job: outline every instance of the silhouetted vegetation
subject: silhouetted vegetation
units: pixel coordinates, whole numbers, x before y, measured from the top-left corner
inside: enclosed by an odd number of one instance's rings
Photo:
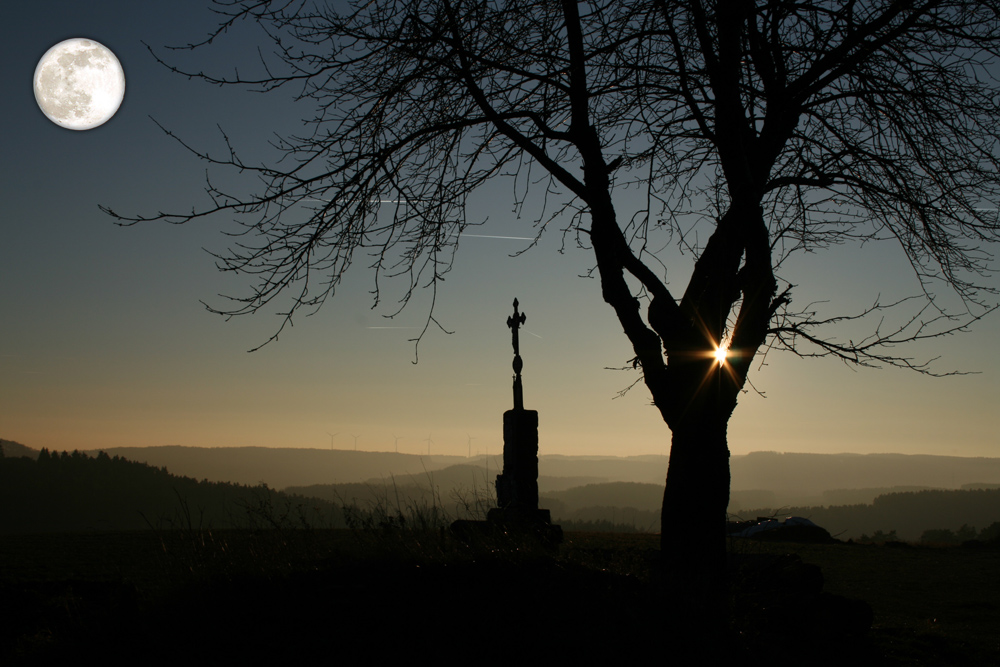
[[[978,532],[975,527],[965,524],[954,530],[948,529],[932,529],[924,531],[918,541],[923,544],[934,545],[956,545],[976,541],[986,544],[1000,542],[1000,521],[991,524]]]
[[[996,521],[981,530],[978,539],[984,542],[991,542],[1000,543],[1000,521]]]
[[[153,665],[206,660],[259,662],[263,658],[331,652],[341,661],[412,660],[414,651],[432,641],[435,659],[459,663],[480,655],[485,665],[514,661],[526,651],[550,663],[617,664],[647,660],[652,637],[672,645],[677,629],[658,600],[661,583],[655,536],[618,533],[570,533],[557,554],[522,542],[495,542],[486,549],[472,549],[412,514],[405,521],[355,526],[357,532],[266,529],[235,531],[153,531],[14,536],[0,542],[0,663],[45,665],[69,662],[83,654],[101,654],[106,665],[129,661]],[[844,545],[797,545],[793,557],[784,545],[754,543],[732,552],[732,621],[719,649],[735,665],[991,664],[996,648],[989,635],[1000,617],[994,555],[966,549],[911,549],[903,553]],[[535,648],[518,641],[525,631],[551,638]],[[863,598],[874,610],[875,628],[867,633],[866,604],[850,598]],[[530,623],[520,623],[525,604],[531,606]],[[671,650],[672,660],[701,664]]]
[[[891,530],[887,532],[880,530],[876,530],[872,535],[862,534],[857,540],[858,543],[863,544],[882,544],[898,542],[899,538],[895,530]]]
[[[632,533],[641,532],[652,533],[652,530],[643,530],[637,527],[633,524],[615,522],[614,520],[577,520],[564,518],[560,518],[556,521],[562,528],[564,532],[592,532],[615,533]]]

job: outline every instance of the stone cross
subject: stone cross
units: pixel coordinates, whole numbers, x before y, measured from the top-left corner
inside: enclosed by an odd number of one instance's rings
[[[523,393],[521,379],[521,371],[523,367],[523,362],[519,353],[519,343],[518,332],[519,326],[524,324],[526,320],[525,314],[518,312],[518,301],[515,297],[513,304],[514,310],[514,314],[507,319],[507,325],[512,331],[512,343],[515,355],[512,365],[515,375],[513,387],[514,407],[515,410],[523,410]]]
[[[538,411],[524,409],[521,379],[522,361],[519,351],[519,328],[526,322],[526,316],[518,310],[519,302],[514,299],[514,314],[507,319],[507,326],[511,329],[514,354],[513,369],[515,374],[513,384],[514,408],[503,413],[503,468],[495,482],[497,506],[489,510],[486,521],[456,521],[452,527],[456,533],[470,535],[475,531],[490,535],[507,534],[511,530],[528,532],[551,546],[562,540],[562,528],[551,524],[550,510],[539,508],[538,485]]]

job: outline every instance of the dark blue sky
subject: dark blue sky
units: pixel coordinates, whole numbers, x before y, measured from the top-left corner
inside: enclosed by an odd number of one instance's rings
[[[420,347],[420,363],[414,366],[411,339],[426,318],[430,294],[419,294],[399,318],[385,320],[403,286],[394,286],[384,307],[371,311],[371,277],[360,260],[334,300],[257,353],[245,353],[275,332],[280,308],[228,321],[205,310],[199,300],[223,307],[219,293],[246,295],[249,282],[219,274],[204,249],[225,250],[230,221],[223,217],[175,227],[161,223],[120,228],[97,208],[102,203],[124,214],[187,210],[205,203],[205,165],[160,131],[150,116],[196,148],[221,152],[220,124],[247,162],[274,158],[267,142],[274,132],[295,132],[312,109],[292,101],[293,90],[264,95],[187,80],[156,64],[142,42],[173,58],[163,46],[199,40],[216,21],[204,1],[40,1],[5,6],[3,88],[0,196],[0,436],[32,446],[65,449],[123,445],[252,445],[324,447],[337,432],[336,447],[376,450],[390,450],[397,435],[401,451],[422,452],[430,434],[436,453],[465,454],[501,450],[501,414],[510,404],[510,343],[505,321],[515,295],[529,317],[522,340],[526,407],[540,410],[542,453],[665,454],[670,436],[640,385],[619,401],[611,399],[635,377],[604,368],[623,365],[633,355],[596,282],[578,277],[594,263],[587,251],[571,248],[559,255],[560,235],[548,233],[537,248],[511,259],[528,242],[469,237],[438,296],[438,318],[454,335],[431,332]],[[837,362],[770,355],[750,381],[768,396],[744,395],[730,426],[730,447],[735,454],[759,449],[997,455],[998,317],[992,316],[968,333],[911,349],[918,359],[942,355],[937,369],[981,370],[981,375],[933,379],[895,370],[853,372]],[[74,36],[96,39],[114,51],[127,73],[125,100],[113,120],[91,131],[73,132],[50,123],[35,105],[30,79],[39,58],[52,44]],[[800,303],[829,299],[828,314],[856,311],[875,300],[912,295],[917,287],[898,248],[887,244],[805,257],[784,267]],[[252,26],[240,26],[209,50],[177,55],[178,62],[219,74],[250,70],[260,36]],[[469,218],[488,221],[476,234],[534,237],[531,219],[516,220],[510,185],[499,182],[470,206]],[[691,260],[668,248],[661,256],[673,276],[685,276]],[[232,174],[217,170],[212,177],[242,187]]]

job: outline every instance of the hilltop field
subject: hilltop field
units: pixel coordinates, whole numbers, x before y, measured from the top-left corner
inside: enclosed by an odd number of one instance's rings
[[[658,583],[656,535],[569,532],[557,551],[506,547],[477,552],[440,538],[440,533],[385,534],[335,530],[269,530],[259,531],[141,531],[20,535],[0,539],[0,662],[6,665],[69,664],[89,655],[106,664],[176,665],[183,661],[254,662],[312,656],[345,663],[363,660],[412,661],[430,653],[446,663],[511,664],[524,649],[519,632],[545,636],[538,658],[554,664],[587,664],[643,661],[670,640],[671,619]],[[732,619],[724,652],[728,665],[996,665],[1000,659],[997,630],[1000,625],[1000,548],[736,542],[732,546]]]
[[[563,457],[545,464],[542,499],[565,529],[565,540],[556,547],[506,537],[471,545],[456,540],[445,526],[462,512],[475,517],[489,505],[490,461],[423,460],[420,473],[371,476],[364,482],[273,487],[177,475],[164,465],[134,461],[119,453],[47,452],[3,441],[0,485],[0,664],[44,665],[98,656],[106,663],[176,664],[182,660],[257,661],[263,656],[324,656],[339,660],[412,660],[432,649],[436,659],[502,664],[522,658],[521,631],[545,636],[538,657],[554,663],[645,660],[665,645],[679,651],[684,639],[668,637],[675,624],[664,590],[656,534],[659,485],[626,477],[634,470],[665,469],[665,462]],[[802,508],[827,529],[839,518],[871,533],[822,543],[730,539],[731,627],[724,630],[715,653],[740,664],[782,665],[871,664],[995,665],[1000,661],[1000,534],[993,461],[895,461],[895,477],[883,478],[864,470],[865,456],[818,461],[824,469],[851,462],[862,486],[820,496],[855,499],[877,494],[867,503]],[[317,450],[299,456],[353,460],[360,472],[385,463],[383,457]],[[782,474],[808,475],[808,466],[787,470],[799,455],[765,455],[759,461],[778,456]],[[209,450],[189,456],[187,465],[244,454]],[[245,458],[266,466],[280,459],[281,451],[266,450]],[[918,482],[937,482],[946,475],[967,488],[925,489]],[[871,467],[887,466],[886,458],[874,457]]]

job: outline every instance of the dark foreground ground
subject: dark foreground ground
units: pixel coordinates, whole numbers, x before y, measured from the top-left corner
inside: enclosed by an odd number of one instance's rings
[[[557,553],[525,545],[487,544],[469,550],[443,534],[351,533],[344,531],[183,531],[0,536],[0,664],[71,664],[98,657],[103,664],[276,663],[432,662],[443,664],[620,664],[632,660],[693,664],[696,656],[679,653],[693,642],[678,635],[659,586],[657,536],[569,533]],[[1000,665],[1000,551],[993,549],[738,542],[733,545],[731,624],[721,635],[725,646],[705,646],[705,653],[722,651],[733,665]]]

